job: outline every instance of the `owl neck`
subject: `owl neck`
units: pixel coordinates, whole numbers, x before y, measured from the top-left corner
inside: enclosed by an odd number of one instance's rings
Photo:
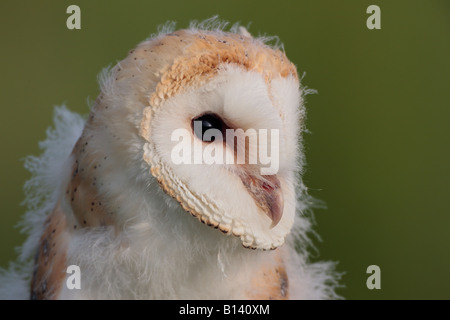
[[[121,170],[112,170],[119,166],[101,152],[87,152],[90,141],[88,137],[82,136],[76,145],[73,152],[71,173],[64,197],[64,202],[71,209],[67,219],[71,237],[70,251],[66,263],[80,266],[85,287],[83,298],[122,298],[172,298],[176,299],[209,298],[243,298],[244,291],[242,287],[236,288],[233,279],[244,285],[249,283],[252,275],[269,256],[266,252],[263,259],[262,252],[243,248],[239,239],[222,233],[201,223],[184,210],[176,201],[163,192],[154,178],[145,169],[126,167]],[[63,294],[75,294],[66,290]]]

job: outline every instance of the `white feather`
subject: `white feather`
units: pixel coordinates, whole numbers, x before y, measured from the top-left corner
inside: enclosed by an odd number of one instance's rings
[[[25,184],[26,199],[24,203],[28,208],[20,224],[23,232],[27,234],[27,238],[24,244],[18,248],[19,256],[17,262],[11,263],[8,270],[0,269],[0,299],[30,299],[30,284],[33,260],[43,229],[45,219],[52,210],[61,192],[61,184],[65,181],[62,177],[67,175],[67,161],[70,154],[83,129],[85,121],[81,116],[68,110],[65,106],[54,108],[53,127],[47,130],[47,138],[38,145],[43,152],[39,157],[33,156],[26,157],[25,166],[32,176]]]

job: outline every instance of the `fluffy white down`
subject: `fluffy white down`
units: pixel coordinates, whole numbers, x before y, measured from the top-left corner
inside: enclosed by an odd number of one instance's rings
[[[18,250],[19,255],[16,262],[11,262],[8,270],[0,269],[0,299],[30,299],[30,284],[33,267],[33,259],[37,249],[37,245],[42,234],[45,220],[48,215],[53,209],[61,191],[62,177],[68,174],[68,168],[67,161],[71,152],[83,129],[85,121],[80,115],[69,111],[65,106],[55,107],[53,121],[55,126],[47,130],[47,138],[38,145],[43,151],[40,156],[30,156],[26,158],[25,166],[30,172],[32,176],[25,184],[24,188],[26,195],[24,203],[28,208],[20,224],[22,232],[28,234],[25,243]]]

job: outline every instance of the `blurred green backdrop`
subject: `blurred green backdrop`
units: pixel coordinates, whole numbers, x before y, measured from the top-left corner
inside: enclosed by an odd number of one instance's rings
[[[339,260],[338,270],[346,272],[340,292],[346,299],[391,299],[450,298],[450,206],[449,202],[450,180],[450,1],[444,1],[270,1],[112,1],[108,0],[84,1],[2,1],[0,5],[1,43],[0,58],[2,62],[0,103],[2,110],[0,133],[2,143],[0,207],[0,267],[6,267],[15,256],[14,248],[25,239],[14,226],[25,210],[19,205],[23,198],[22,184],[29,177],[20,159],[29,154],[39,154],[37,142],[45,138],[45,130],[51,123],[53,105],[66,103],[70,109],[87,114],[87,99],[94,100],[98,92],[96,77],[101,69],[121,59],[138,43],[157,30],[158,25],[168,20],[178,21],[178,27],[186,27],[191,19],[204,19],[216,14],[232,22],[252,23],[250,29],[253,34],[265,33],[278,35],[284,43],[288,57],[297,65],[300,73],[307,72],[303,83],[318,90],[319,94],[307,96],[309,134],[305,136],[307,163],[305,181],[314,196],[326,202],[328,210],[316,210],[317,230],[323,241],[316,242],[320,253],[315,259]],[[366,9],[371,3],[381,6],[382,30],[366,29]],[[82,30],[66,29],[66,7],[74,3],[81,7]],[[381,290],[368,290],[366,268],[373,263],[381,267]]]

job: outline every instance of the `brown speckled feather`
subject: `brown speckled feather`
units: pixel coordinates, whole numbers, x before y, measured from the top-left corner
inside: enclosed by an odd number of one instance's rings
[[[39,248],[36,254],[35,263],[31,285],[31,299],[55,299],[60,291],[66,275],[66,249],[67,251],[66,216],[59,203],[45,222],[45,229],[39,243]]]
[[[72,173],[65,192],[64,199],[61,199],[45,222],[44,232],[41,237],[36,255],[31,287],[30,299],[56,299],[61,289],[66,276],[67,263],[66,261],[68,240],[71,234],[87,227],[101,227],[113,224],[112,214],[107,212],[106,207],[98,193],[94,171],[96,165],[85,165],[93,162],[89,157],[81,156],[84,151],[83,147],[88,139],[82,136],[76,144],[72,153]],[[64,210],[61,202],[65,203],[68,209]]]

